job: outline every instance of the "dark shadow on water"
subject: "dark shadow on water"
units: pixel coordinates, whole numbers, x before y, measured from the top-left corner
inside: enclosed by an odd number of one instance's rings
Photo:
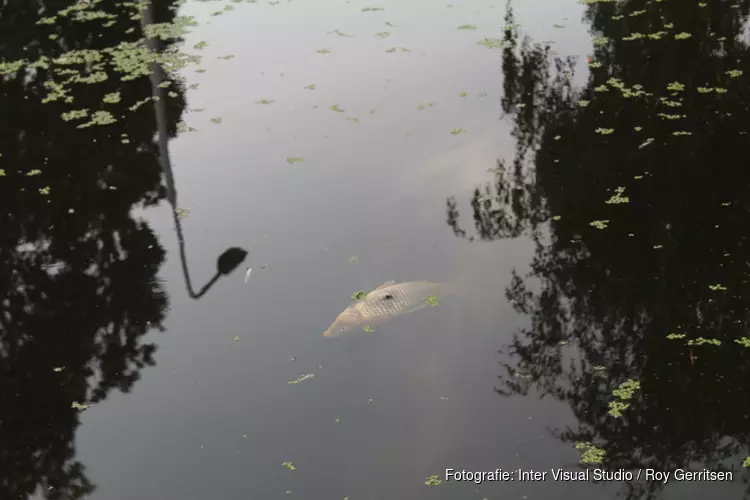
[[[528,276],[515,275],[506,293],[519,312],[529,316],[529,326],[515,335],[497,392],[505,397],[529,394],[530,389],[567,403],[578,421],[576,426],[555,431],[558,438],[568,443],[586,442],[604,451],[605,468],[702,469],[735,471],[735,481],[748,479],[742,464],[750,444],[750,334],[750,195],[750,84],[750,54],[745,34],[750,2],[637,2],[589,4],[585,16],[597,36],[587,84],[579,89],[571,83],[577,60],[552,56],[549,47],[521,40],[516,29],[506,31],[504,112],[514,118],[515,156],[494,168],[495,181],[476,189],[470,200],[475,231],[462,227],[457,197],[448,199],[448,222],[456,236],[481,242],[529,235],[537,245]],[[652,498],[659,494],[663,484],[627,483],[627,498]],[[627,381],[638,381],[634,391],[616,391]]]

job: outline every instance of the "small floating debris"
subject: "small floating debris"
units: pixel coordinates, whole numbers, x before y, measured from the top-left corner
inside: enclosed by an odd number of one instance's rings
[[[322,54],[330,54],[331,52],[329,49],[325,48],[321,49],[316,50],[317,53]]]
[[[375,331],[376,329],[370,325],[366,325],[363,327],[363,331],[366,333],[371,333]]]
[[[281,465],[291,471],[297,470],[296,469],[296,468],[292,462],[283,462]]]
[[[349,258],[349,263],[353,263],[358,261],[359,259],[359,257],[355,255]]]
[[[221,124],[223,120],[221,117],[214,117],[210,119],[211,122],[215,124]]]
[[[359,291],[357,292],[351,296],[351,300],[361,300],[365,298],[368,294],[367,292],[363,291]]]
[[[313,373],[309,373],[300,376],[293,380],[288,381],[288,384],[292,385],[293,384],[297,384],[306,380],[313,378],[315,376]]]
[[[246,270],[245,277],[245,283],[247,283],[250,277],[252,270],[251,268],[247,268]]]
[[[286,159],[287,163],[292,164],[305,161],[305,158],[303,157],[289,157]]]
[[[399,52],[411,52],[409,48],[399,46],[397,47],[393,47],[386,49],[385,50],[386,53],[394,53],[398,51]]]
[[[335,112],[337,112],[341,113],[345,112],[345,109],[339,107],[339,105],[335,104],[334,104],[330,106],[329,109]]]
[[[379,7],[365,7],[360,10],[363,12],[368,12],[383,11],[386,9]]]
[[[240,337],[238,336],[234,336],[232,340],[235,341],[235,342],[240,340]]]
[[[56,372],[61,372],[66,368],[63,366],[61,367],[57,367],[53,368],[53,371]]]
[[[428,306],[433,307],[435,307],[439,305],[439,301],[437,296],[435,295],[431,295],[433,296],[430,296],[425,299]]]
[[[469,24],[465,24],[457,27],[458,30],[475,30],[478,28],[474,25]]]
[[[88,404],[85,404],[74,401],[71,405],[71,408],[81,410],[81,411],[85,410],[90,407],[89,406]]]
[[[463,128],[456,128],[454,129],[449,132],[453,135],[457,135],[468,132]]]

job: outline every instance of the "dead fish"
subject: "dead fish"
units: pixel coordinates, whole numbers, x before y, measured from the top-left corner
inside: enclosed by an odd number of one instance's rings
[[[361,300],[350,306],[338,316],[331,326],[322,335],[326,337],[335,337],[346,331],[358,326],[392,318],[399,315],[415,311],[430,305],[427,299],[432,296],[453,294],[453,288],[446,283],[419,281],[402,283],[398,284],[394,281],[387,281],[368,294]]]

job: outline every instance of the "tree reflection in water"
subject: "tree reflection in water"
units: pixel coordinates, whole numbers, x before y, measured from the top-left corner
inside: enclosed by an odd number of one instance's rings
[[[0,112],[2,116],[0,138],[0,280],[4,293],[0,318],[0,499],[24,499],[40,489],[46,499],[80,499],[95,490],[75,456],[74,437],[82,409],[105,398],[111,389],[129,392],[143,367],[153,363],[154,346],[141,340],[151,328],[160,328],[169,302],[156,277],[165,253],[148,224],[131,216],[132,207],[153,205],[163,198],[153,107],[141,105],[152,95],[147,73],[128,79],[142,68],[136,43],[142,35],[135,5],[69,1],[41,2],[15,1],[0,8],[3,61],[0,70]],[[174,135],[185,104],[183,86],[171,76],[167,107],[169,135]],[[161,0],[156,7],[156,19],[166,23],[175,19],[175,3]],[[162,37],[164,48],[175,42],[173,35]]]
[[[750,183],[749,98],[750,55],[745,32],[750,1],[705,3],[663,2],[599,2],[587,6],[586,19],[596,34],[594,54],[588,61],[588,82],[581,89],[571,84],[578,60],[552,58],[549,47],[521,40],[516,28],[507,29],[503,63],[505,77],[503,111],[514,118],[515,155],[511,162],[499,161],[494,181],[475,190],[471,201],[476,237],[462,227],[457,198],[448,199],[448,223],[459,238],[490,240],[531,235],[537,247],[528,276],[515,274],[506,292],[519,312],[529,315],[530,325],[515,335],[511,348],[513,363],[505,365],[498,393],[504,396],[527,394],[532,388],[568,403],[578,420],[577,427],[555,432],[563,442],[585,442],[605,451],[602,463],[610,469],[650,467],[662,471],[690,467],[733,470],[745,479],[741,464],[748,454],[750,407],[746,399],[750,370],[748,327],[750,232],[748,221]],[[662,484],[628,483],[628,498],[649,498],[657,494]],[[617,392],[628,381],[638,382],[627,391]],[[513,11],[508,9],[507,25],[513,25]]]

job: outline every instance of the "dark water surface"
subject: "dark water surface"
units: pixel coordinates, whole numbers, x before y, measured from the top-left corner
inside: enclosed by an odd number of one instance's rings
[[[749,279],[750,99],[747,25],[750,1],[644,1],[610,2],[470,0],[447,4],[423,1],[154,2],[150,17],[139,14],[146,2],[21,1],[0,4],[0,285],[4,292],[0,322],[0,499],[185,500],[307,499],[324,500],[623,498],[745,498],[750,437]],[[462,285],[463,298],[440,298],[439,305],[331,340],[321,335],[357,293],[389,281],[448,281]],[[494,471],[546,471],[545,481],[446,482],[445,470]],[[632,472],[633,480],[554,481],[552,470]],[[678,469],[730,471],[734,480],[684,482],[673,476]],[[672,474],[666,483],[645,480],[645,469]]]

